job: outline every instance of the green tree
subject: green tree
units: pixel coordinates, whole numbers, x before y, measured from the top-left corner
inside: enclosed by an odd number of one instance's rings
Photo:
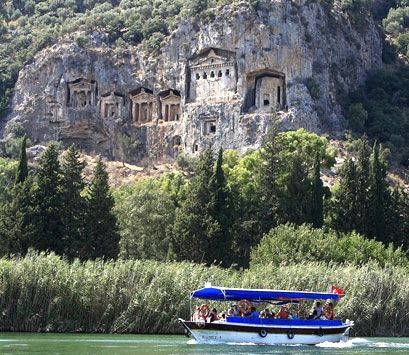
[[[85,182],[82,176],[83,170],[86,165],[85,161],[80,161],[80,152],[75,149],[74,145],[71,145],[66,154],[62,163],[61,200],[62,205],[61,218],[63,225],[63,234],[61,237],[64,242],[64,253],[70,261],[76,257],[80,257],[81,250],[83,246],[86,222],[86,199],[81,195],[85,186]]]
[[[214,239],[212,243],[213,259],[217,262],[223,262],[225,266],[231,264],[230,256],[231,256],[232,241],[231,228],[234,221],[234,209],[232,197],[228,189],[223,168],[223,150],[220,146],[214,172],[210,179],[209,184],[210,201],[209,208],[209,214],[217,221],[220,228],[220,233]]]
[[[21,146],[20,154],[20,158],[16,176],[16,183],[21,183],[25,181],[28,175],[28,165],[27,161],[26,148],[27,137],[28,136],[24,135]]]
[[[370,176],[372,183],[370,194],[370,197],[372,201],[370,211],[370,218],[372,221],[368,235],[386,243],[387,243],[391,240],[388,240],[387,219],[386,221],[388,207],[390,209],[390,193],[386,181],[387,173],[386,164],[380,159],[379,146],[375,141],[370,162],[371,163],[370,170]]]
[[[114,200],[111,193],[109,185],[109,177],[101,157],[100,156],[93,172],[93,177],[88,191],[87,214],[87,229],[85,247],[81,255],[83,259],[88,259],[105,258],[103,259],[117,258],[119,251],[119,244],[120,236],[118,230],[117,220],[113,211],[114,204]]]
[[[331,225],[335,230],[346,232],[350,232],[354,230],[367,237],[375,238],[386,243],[390,241],[388,235],[388,216],[393,220],[394,208],[391,201],[391,196],[386,181],[386,166],[379,156],[379,148],[375,142],[372,152],[365,134],[360,141],[356,161],[351,158],[344,163],[341,173],[341,181],[339,187],[333,194],[333,217]]]
[[[32,177],[27,177],[24,181],[16,184],[12,187],[10,195],[10,200],[0,206],[1,213],[0,218],[0,255],[14,255],[23,256],[27,253],[28,249],[31,245],[30,237],[32,233],[33,206],[31,197],[33,194],[33,181]]]
[[[162,261],[166,261],[169,250],[169,237],[167,233],[168,228],[173,225],[175,213],[175,205],[169,193],[157,187],[159,181],[148,179],[139,183],[134,192],[122,202],[116,206],[115,211],[119,224],[121,237],[120,244],[120,255],[125,258],[150,259]]]
[[[278,201],[281,195],[278,181],[279,182],[284,163],[279,154],[281,151],[281,138],[279,135],[279,127],[274,125],[268,132],[265,137],[261,151],[261,161],[260,168],[258,171],[259,182],[258,187],[258,191],[260,202],[260,209],[258,214],[260,218],[261,225],[261,229],[263,232],[267,232],[277,224],[277,219]]]
[[[209,208],[211,201],[211,195],[209,187],[209,182],[212,177],[214,162],[212,150],[209,146],[200,157],[196,169],[196,175],[192,179],[187,192],[187,197],[181,208],[176,211],[175,223],[172,229],[172,244],[178,260],[188,260],[199,263],[205,263],[208,265],[213,264],[215,255],[213,242],[220,235],[221,229],[219,224],[209,212]]]
[[[42,166],[37,177],[33,197],[33,213],[31,235],[29,244],[38,250],[44,251],[51,250],[60,255],[64,254],[64,241],[61,239],[64,234],[64,226],[62,218],[63,203],[62,202],[62,182],[61,167],[58,158],[59,152],[56,143],[51,143],[47,148],[42,155]]]
[[[312,180],[312,192],[311,205],[309,209],[310,213],[310,220],[306,222],[311,222],[314,228],[320,228],[323,226],[324,216],[323,200],[326,193],[320,174],[320,156],[319,152],[316,152],[314,164],[314,168]]]
[[[248,152],[241,157],[237,151],[227,150],[224,155],[224,168],[228,186],[233,203],[234,211],[232,231],[232,245],[230,249],[234,263],[241,267],[248,267],[251,249],[258,244],[262,236],[262,232],[259,223],[261,207],[260,202],[258,170],[261,165],[260,151]]]

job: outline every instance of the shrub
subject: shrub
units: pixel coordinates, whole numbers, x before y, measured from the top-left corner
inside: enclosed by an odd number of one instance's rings
[[[309,262],[339,263],[350,262],[358,264],[363,264],[373,260],[383,266],[387,264],[409,266],[408,260],[404,252],[399,248],[394,251],[392,245],[385,247],[382,243],[367,239],[357,233],[343,234],[339,237],[335,231],[330,231],[326,232],[322,229],[314,229],[308,225],[304,225],[297,227],[290,225],[281,225],[271,230],[268,234],[264,236],[258,247],[251,252],[251,267],[262,264],[275,266],[298,263]]]
[[[306,78],[306,85],[309,91],[312,98],[316,100],[319,98],[320,89],[320,85],[319,84],[314,78],[310,77]]]
[[[80,47],[83,47],[89,43],[89,41],[88,37],[84,36],[77,36],[75,39],[76,44]]]

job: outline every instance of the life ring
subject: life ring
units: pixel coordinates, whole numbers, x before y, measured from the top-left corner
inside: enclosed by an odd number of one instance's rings
[[[238,307],[239,311],[243,314],[247,314],[250,313],[251,309],[251,304],[247,299],[243,299],[238,302]],[[244,306],[244,305],[246,305],[245,309]]]
[[[323,335],[324,337],[324,331],[322,327],[319,327],[319,329],[317,331],[318,336],[322,337]]]
[[[294,332],[290,329],[287,333],[287,336],[289,339],[293,339],[294,337]]]
[[[263,338],[267,336],[267,332],[265,328],[261,328],[259,331],[259,335]]]
[[[200,312],[201,316],[205,319],[209,316],[210,312],[210,309],[208,305],[206,304],[202,304],[200,307]]]

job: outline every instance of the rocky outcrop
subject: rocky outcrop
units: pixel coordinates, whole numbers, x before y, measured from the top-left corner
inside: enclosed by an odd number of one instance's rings
[[[333,134],[342,129],[343,118],[337,99],[339,94],[348,92],[363,83],[369,71],[381,67],[381,39],[370,16],[359,30],[352,26],[347,15],[334,8],[331,12],[322,1],[261,1],[257,12],[245,2],[219,8],[181,24],[160,47],[159,54],[149,56],[138,47],[109,47],[103,35],[96,33],[89,34],[90,42],[82,48],[77,45],[75,33],[39,53],[20,73],[12,103],[12,112],[7,119],[19,122],[24,126],[31,140],[39,145],[54,139],[67,145],[74,143],[88,153],[102,154],[111,158],[134,160],[145,158],[175,157],[182,152],[188,155],[199,154],[208,144],[241,150],[259,147],[263,136],[274,120],[279,120],[285,129],[296,129],[303,127],[312,132]]]

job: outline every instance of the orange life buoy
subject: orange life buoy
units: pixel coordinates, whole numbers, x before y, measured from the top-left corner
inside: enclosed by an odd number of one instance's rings
[[[250,313],[251,309],[251,304],[247,299],[243,299],[238,302],[238,307],[239,311],[243,314],[247,314]]]
[[[200,312],[201,316],[205,319],[209,316],[210,312],[210,309],[208,305],[206,304],[202,304],[200,307]]]

